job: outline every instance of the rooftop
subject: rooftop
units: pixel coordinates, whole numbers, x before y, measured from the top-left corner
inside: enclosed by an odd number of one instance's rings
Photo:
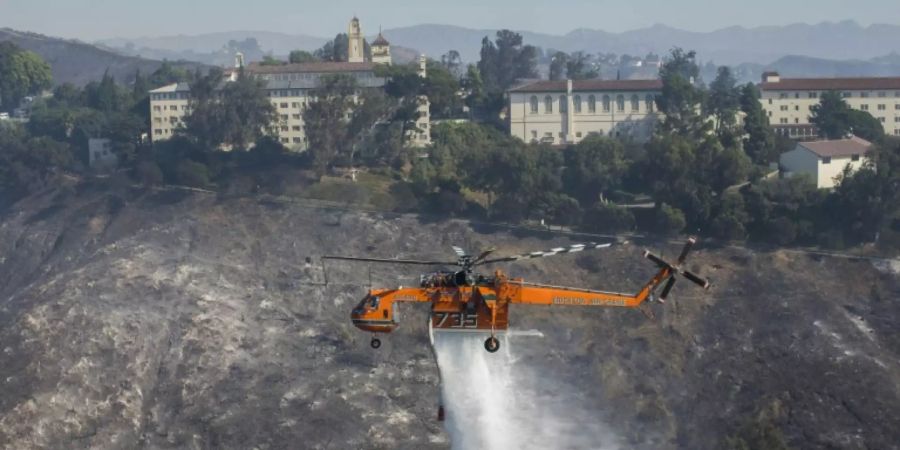
[[[306,73],[323,73],[356,72],[373,71],[376,64],[369,62],[319,62],[301,63],[277,65],[263,65],[254,62],[245,67],[246,71],[256,74]]]
[[[827,91],[832,90],[836,91],[847,90],[875,90],[879,89],[900,90],[900,77],[855,77],[853,78],[781,78],[780,81],[772,82],[763,82],[759,84],[759,89],[764,90],[774,91],[783,90],[812,90]]]
[[[376,38],[371,44],[371,45],[376,46],[390,46],[389,42],[385,39],[381,32],[380,31],[378,35]]]
[[[662,89],[662,81],[658,79],[648,80],[600,80],[593,79],[589,80],[576,80],[572,81],[573,91],[653,91]],[[510,89],[510,92],[567,92],[567,80],[551,81],[543,80],[526,84]]]
[[[826,140],[806,142],[800,142],[798,145],[821,157],[844,157],[856,155],[863,155],[869,150],[872,145],[869,141],[853,136],[847,139],[833,140]]]
[[[190,88],[189,84],[185,83],[176,83],[168,85],[149,91],[151,93],[168,93],[185,92],[189,92]]]

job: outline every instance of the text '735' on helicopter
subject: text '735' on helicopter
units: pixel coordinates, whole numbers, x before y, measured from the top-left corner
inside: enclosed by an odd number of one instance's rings
[[[653,277],[635,294],[620,293],[533,283],[507,277],[500,269],[489,275],[477,273],[475,267],[504,262],[513,262],[526,259],[546,257],[589,250],[609,248],[612,244],[580,244],[506,257],[486,259],[495,249],[487,250],[476,256],[468,254],[459,247],[453,247],[458,257],[456,262],[335,256],[324,256],[323,259],[429,266],[456,266],[457,270],[432,272],[421,276],[419,287],[407,287],[372,289],[352,311],[351,316],[354,325],[362,330],[374,333],[389,333],[397,327],[394,308],[398,302],[413,302],[432,303],[431,327],[435,329],[457,331],[488,331],[492,334],[484,343],[485,350],[492,353],[498,351],[500,344],[494,333],[509,329],[509,306],[513,304],[614,307],[635,308],[652,296],[657,288],[666,282],[658,299],[665,300],[676,281],[676,275],[680,275],[707,290],[711,284],[706,280],[682,267],[696,239],[689,238],[676,262],[672,263],[648,251],[643,254],[660,268]],[[370,345],[376,349],[382,344],[374,335]]]

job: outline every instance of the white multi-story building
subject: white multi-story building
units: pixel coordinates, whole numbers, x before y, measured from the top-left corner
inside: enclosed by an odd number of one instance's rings
[[[535,81],[509,90],[509,118],[511,134],[526,142],[564,145],[577,143],[590,134],[629,137],[637,141],[645,141],[650,138],[661,114],[656,111],[655,98],[662,90],[662,81],[658,80],[595,80]]]
[[[304,151],[307,147],[302,113],[304,109],[314,98],[314,90],[319,87],[322,77],[340,74],[354,77],[360,89],[383,89],[387,79],[375,75],[376,64],[390,64],[390,49],[386,40],[379,32],[379,37],[373,44],[373,60],[378,56],[378,61],[346,62],[321,62],[275,65],[262,65],[254,62],[244,67],[242,57],[238,55],[235,68],[226,71],[226,80],[235,80],[238,71],[242,70],[264,81],[266,92],[278,114],[278,122],[274,125],[278,140],[285,146],[295,151]],[[187,84],[178,83],[150,91],[151,139],[155,142],[171,138],[179,127],[184,125],[183,119],[190,111],[190,88]],[[430,144],[430,128],[429,103],[426,97],[419,97],[419,118],[415,124],[420,131],[411,133],[409,137],[412,145],[421,147]],[[425,77],[425,57],[421,56],[419,63],[419,74]],[[361,33],[358,19],[351,20],[350,29]],[[351,60],[358,60],[361,54],[351,50]]]
[[[871,147],[871,143],[858,137],[851,137],[846,139],[803,142],[798,143],[795,149],[782,154],[779,163],[782,174],[787,177],[802,174],[809,175],[819,188],[831,188],[835,186],[836,179],[848,166],[851,173],[860,169],[868,160],[867,153]]]
[[[838,91],[851,108],[867,112],[881,122],[886,134],[900,136],[900,77],[816,78],[783,78],[776,72],[765,72],[759,85],[762,105],[768,115],[771,126],[778,132],[789,137],[802,140],[814,138],[818,133],[810,121],[813,106],[819,104],[819,99],[822,94],[829,91]]]

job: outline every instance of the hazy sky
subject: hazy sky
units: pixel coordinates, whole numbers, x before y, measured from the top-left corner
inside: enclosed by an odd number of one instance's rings
[[[111,37],[129,37],[203,33],[212,31],[265,30],[329,37],[344,29],[348,18],[355,13],[362,19],[367,33],[374,32],[378,24],[388,28],[427,23],[451,24],[475,28],[504,28],[562,34],[577,28],[591,28],[617,32],[662,23],[682,29],[705,31],[733,25],[751,26],[848,20],[854,20],[863,25],[878,23],[900,24],[900,0],[554,0],[550,1],[522,0],[378,0],[358,1],[336,0],[162,0],[148,1],[126,0],[0,0],[0,26],[86,40]]]

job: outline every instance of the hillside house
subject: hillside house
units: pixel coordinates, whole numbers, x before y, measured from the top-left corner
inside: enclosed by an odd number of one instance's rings
[[[872,144],[866,140],[853,136],[846,139],[799,142],[795,149],[781,155],[779,165],[783,177],[794,176],[798,174],[808,174],[815,181],[818,188],[832,188],[836,185],[835,178],[842,173],[845,168],[849,166],[852,171],[858,171],[868,160],[867,153],[870,149]]]

